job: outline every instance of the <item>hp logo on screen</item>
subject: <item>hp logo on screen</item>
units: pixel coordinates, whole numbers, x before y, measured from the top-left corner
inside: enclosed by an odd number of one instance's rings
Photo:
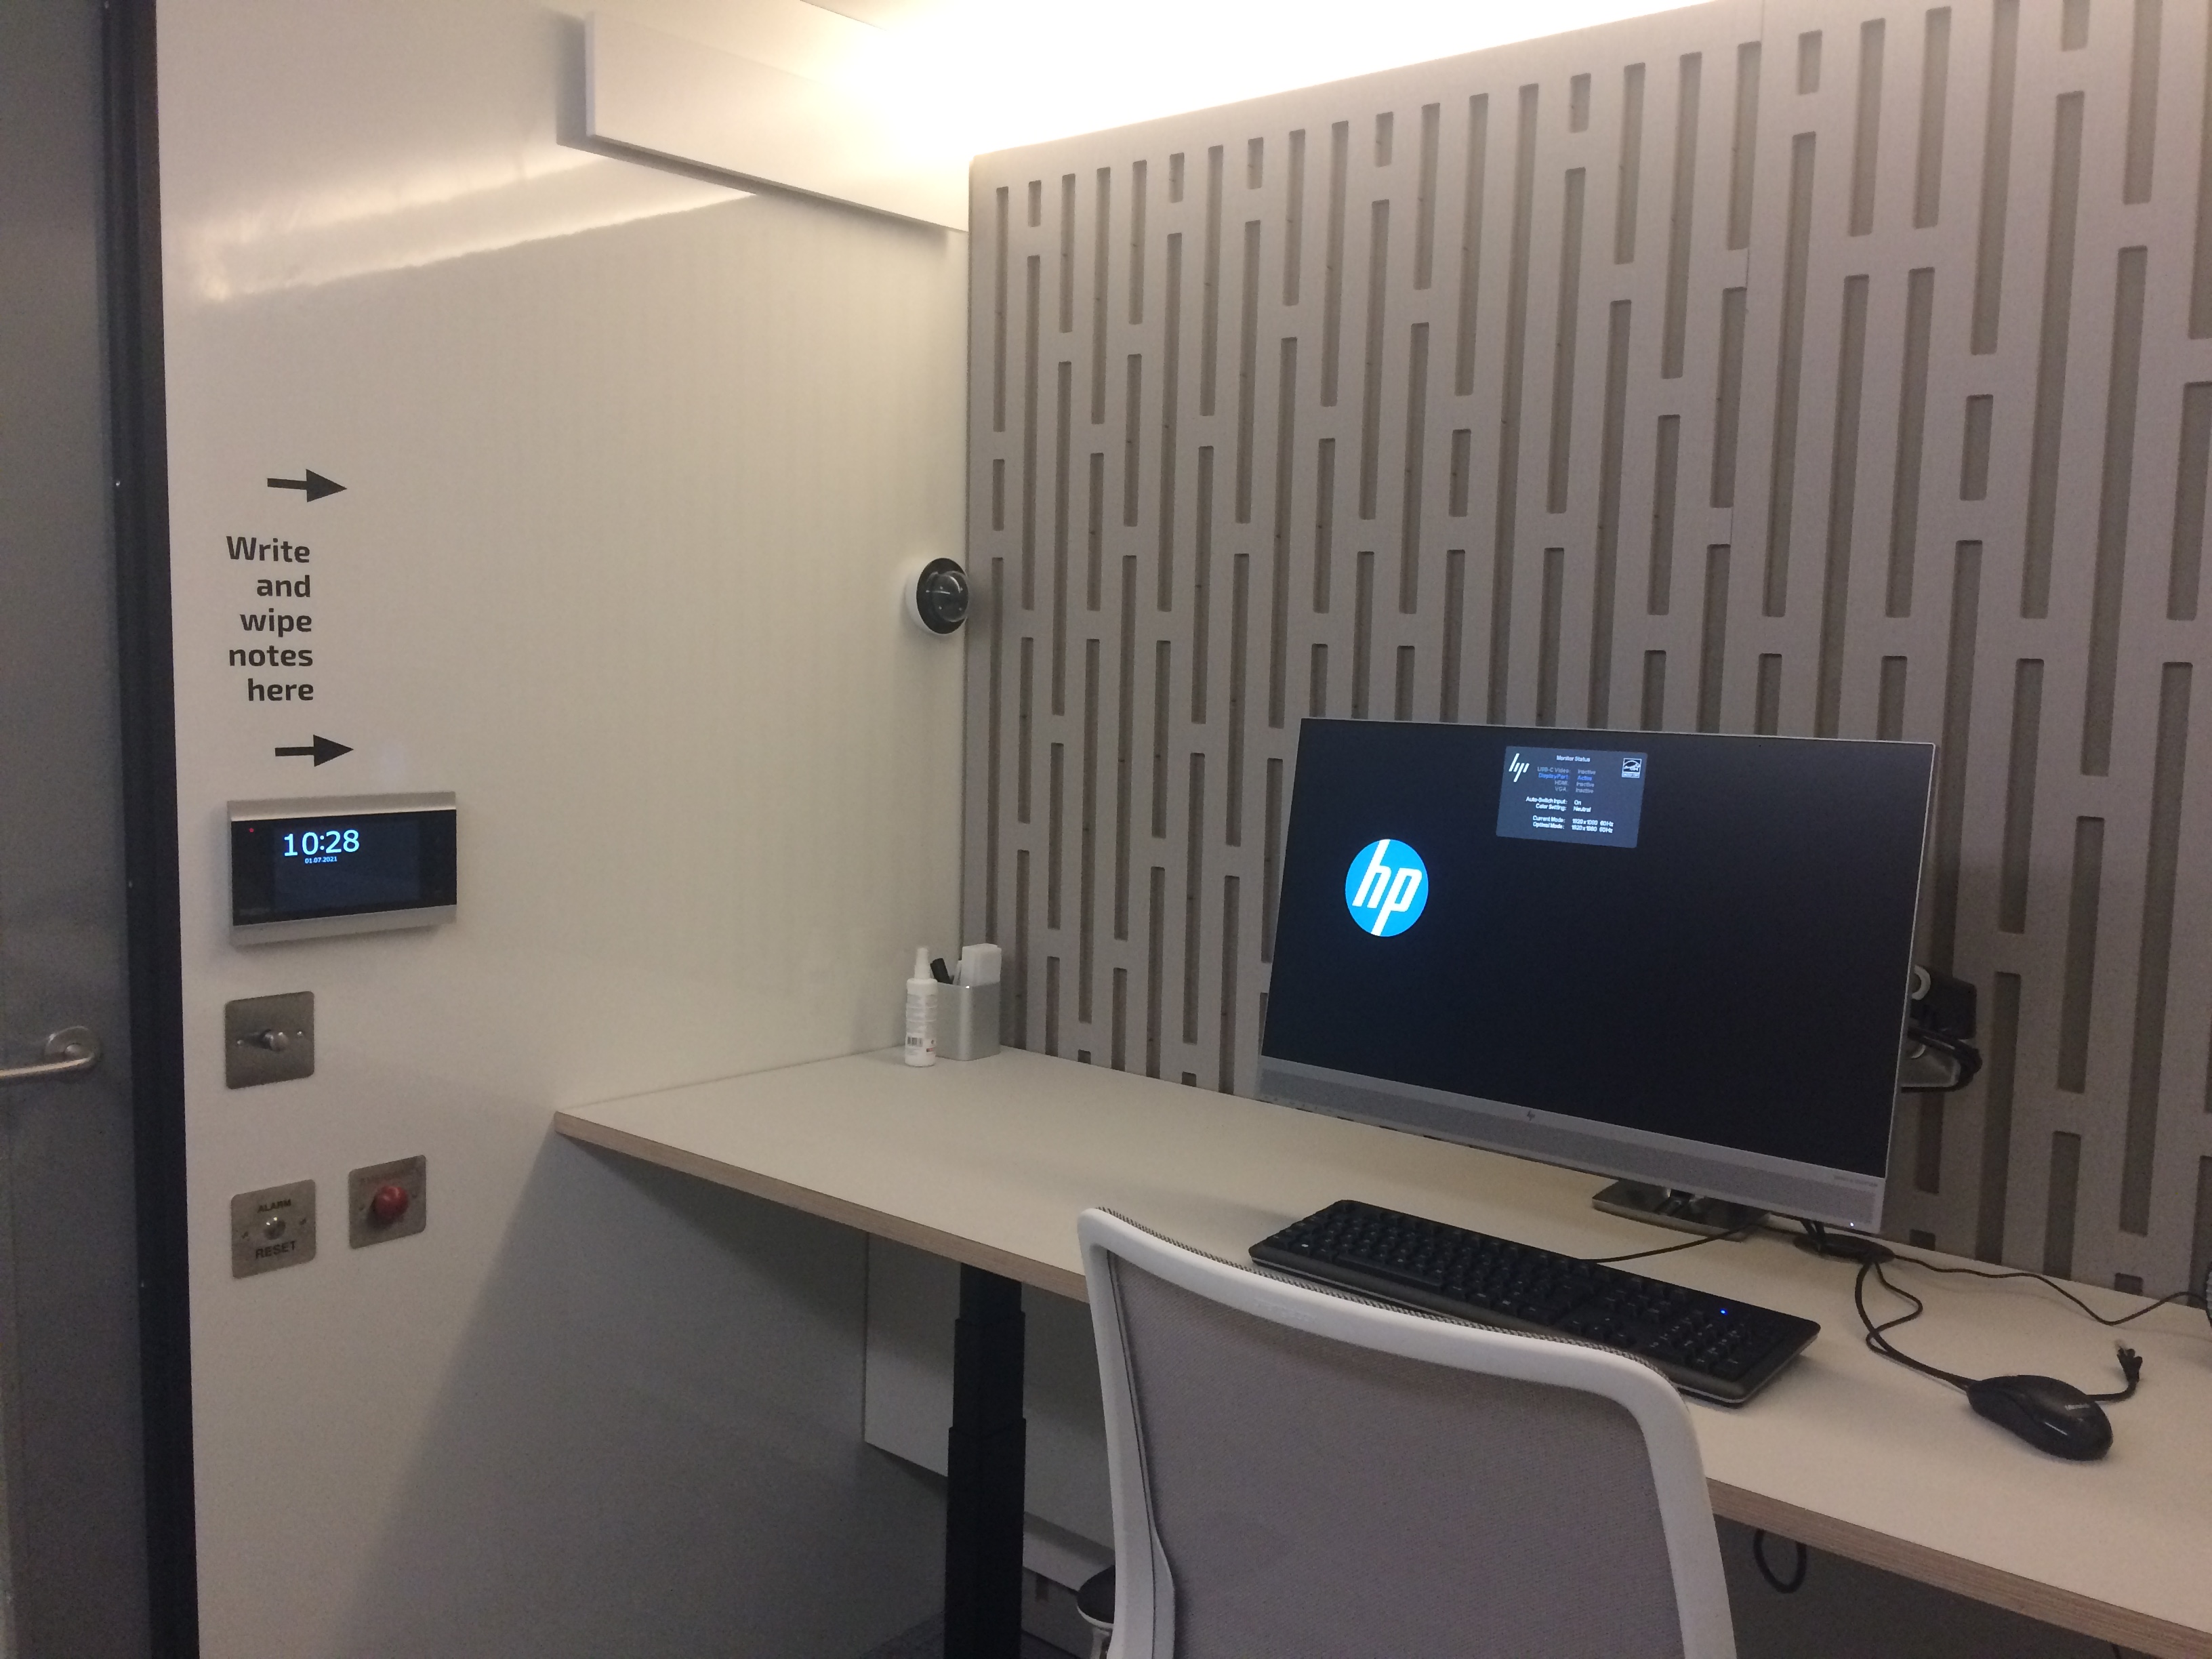
[[[1352,919],[1364,931],[1378,937],[1392,937],[1410,928],[1423,913],[1429,893],[1425,866],[1419,854],[1408,845],[1385,839],[1371,842],[1354,857],[1345,881],[1345,900]]]

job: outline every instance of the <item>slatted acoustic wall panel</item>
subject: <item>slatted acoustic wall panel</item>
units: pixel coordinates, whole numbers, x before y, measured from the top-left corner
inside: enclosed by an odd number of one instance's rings
[[[1223,1091],[1252,1087],[1296,729],[1304,715],[1904,737],[1942,744],[1922,950],[1981,987],[1988,1068],[1971,1090],[1900,1111],[1887,1214],[1900,1236],[2127,1286],[2178,1287],[2212,1235],[2212,735],[2203,550],[2212,409],[2212,158],[2206,8],[2194,0],[1984,0],[1941,6],[1720,3],[979,160],[974,173],[970,547],[981,601],[969,640],[966,925],[1010,951],[1009,1036],[1030,1047]]]

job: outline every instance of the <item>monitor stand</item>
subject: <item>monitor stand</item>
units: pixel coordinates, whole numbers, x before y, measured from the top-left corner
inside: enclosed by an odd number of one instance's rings
[[[1752,1231],[1765,1219],[1765,1212],[1748,1206],[1642,1183],[1617,1180],[1599,1191],[1592,1199],[1593,1206],[1600,1211],[1703,1237],[1717,1237]]]

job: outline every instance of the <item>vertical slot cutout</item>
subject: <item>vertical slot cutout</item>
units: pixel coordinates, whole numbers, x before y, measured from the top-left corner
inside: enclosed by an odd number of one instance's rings
[[[1499,458],[1497,477],[1494,546],[1499,580],[1510,586],[1511,558],[1516,529],[1521,410],[1525,368],[1526,313],[1532,225],[1538,88],[1532,84],[1520,88],[1505,342],[1505,370],[1499,416]],[[1502,653],[1493,655],[1492,720],[1499,720],[1504,704]]]
[[[1645,732],[1664,729],[1666,689],[1667,652],[1662,650],[1646,650],[1644,654],[1638,727]]]
[[[1211,634],[1211,586],[1213,522],[1214,452],[1212,446],[1200,446],[1197,459],[1197,495],[1194,546],[1190,647],[1191,661],[1190,721],[1195,726],[1206,723]]]
[[[1254,219],[1244,225],[1238,362],[1236,521],[1240,524],[1251,523],[1254,470],[1254,435],[1256,396],[1259,281],[1261,222]]]
[[[1513,559],[1510,550],[1500,546],[1493,555],[1490,626],[1486,719],[1490,724],[1503,724],[1506,719],[1510,686]]]
[[[1680,59],[1672,185],[1668,223],[1668,247],[1661,369],[1662,379],[1678,378],[1683,374],[1694,205],[1697,137],[1701,86],[1701,54],[1691,53]]]
[[[1640,63],[1629,65],[1623,70],[1623,99],[1617,184],[1613,261],[1617,265],[1632,263],[1636,256],[1643,132],[1645,65]]]
[[[1157,608],[1163,612],[1172,610],[1174,568],[1181,347],[1182,237],[1180,232],[1168,235],[1164,278],[1165,289],[1162,356],[1158,544],[1158,553],[1156,567]]]
[[[1473,392],[1486,180],[1487,94],[1476,94],[1469,99],[1463,208],[1462,218],[1455,392],[1463,398]]]
[[[1585,198],[1586,169],[1569,169],[1565,179],[1559,283],[1556,320],[1547,482],[1547,511],[1556,514],[1565,511],[1571,459],[1574,384],[1579,319],[1579,295]]]
[[[1978,394],[1966,398],[1960,490],[1961,500],[1979,501],[1987,497],[1992,435],[1994,398],[1990,394]]]
[[[2003,1260],[2014,1109],[2016,1089],[2018,1042],[2022,981],[2017,974],[1998,971],[1992,975],[1991,1014],[1984,1092],[1984,1112],[1975,1255],[1981,1261],[1994,1262]]]
[[[2148,250],[2139,246],[2119,251],[2108,383],[2097,539],[2093,571],[2081,764],[2085,775],[2101,776],[2109,774],[2120,645],[2122,592],[2130,517]]]
[[[1246,689],[1248,679],[1250,570],[1250,555],[1239,553],[1232,556],[1229,672],[1226,710],[1228,730],[1224,811],[1224,840],[1230,847],[1242,846],[1243,836],[1243,789],[1246,739]]]
[[[1985,114],[1973,302],[1970,335],[1971,352],[1985,356],[1996,350],[2001,313],[2019,21],[2019,0],[1993,0],[1989,90]]]
[[[2193,665],[2186,662],[2167,662],[2161,668],[2148,816],[2144,899],[2136,983],[2127,1113],[2122,1158],[2119,1224],[2124,1231],[2141,1236],[2149,1233],[2179,872]]]
[[[1671,609],[1681,416],[1668,414],[1658,418],[1655,453],[1654,489],[1646,599],[1647,614],[1653,616],[1668,616]]]
[[[1339,122],[1332,125],[1325,252],[1321,400],[1324,407],[1334,407],[1338,400],[1341,334],[1346,202],[1347,187],[1349,123]]]
[[[1761,653],[1757,659],[1756,672],[1753,731],[1761,735],[1775,735],[1780,732],[1783,659],[1779,653]]]
[[[1565,561],[1565,548],[1547,547],[1542,556],[1535,720],[1538,726],[1553,726],[1559,724],[1559,683]]]
[[[1431,286],[1433,276],[1435,233],[1435,193],[1440,132],[1440,105],[1431,104],[1422,106],[1416,206],[1413,288],[1424,291]]]
[[[1794,524],[1797,442],[1810,261],[1809,247],[1816,152],[1814,134],[1801,132],[1793,138],[1787,234],[1775,403],[1775,432],[1771,472],[1763,610],[1769,617],[1786,614]]]
[[[1878,172],[1885,26],[1880,18],[1862,23],[1855,121],[1849,234],[1858,236],[1870,234],[1874,227]]]
[[[1412,325],[1408,363],[1408,384],[1401,489],[1399,608],[1402,614],[1413,614],[1418,608],[1420,549],[1423,521],[1424,471],[1430,325],[1425,322]]]
[[[1935,272],[1932,267],[1919,267],[1909,272],[1905,339],[1899,398],[1898,433],[1894,459],[1887,575],[1885,589],[1885,614],[1892,618],[1910,616],[1912,608],[1925,430],[1925,413],[1934,305]]]
[[[1363,520],[1376,516],[1385,322],[1387,312],[1390,203],[1379,198],[1371,204],[1362,391],[1361,461],[1358,514]]]
[[[1948,82],[1952,11],[1948,5],[1928,10],[1923,22],[1923,45],[1915,172],[1913,225],[1917,228],[1932,228],[1940,221],[1943,146],[1948,100]]]
[[[1611,725],[1610,698],[1620,519],[1629,356],[1631,341],[1632,301],[1617,299],[1609,307],[1607,352],[1601,440],[1598,511],[1594,568],[1587,719],[1591,726],[1602,728]]]
[[[2208,466],[2212,465],[2212,382],[2192,382],[2185,386],[2166,605],[2167,618],[2178,621],[2195,620],[2198,613],[2206,524]]]
[[[1735,104],[1732,131],[1727,248],[1733,251],[1748,247],[1755,177],[1760,44],[1753,40],[1738,46]]]
[[[1445,555],[1445,600],[1440,654],[1439,720],[1452,723],[1459,719],[1462,658],[1464,647],[1463,628],[1464,622],[1466,550],[1451,548]]]
[[[1721,336],[1715,392],[1715,418],[1710,501],[1712,507],[1732,508],[1735,501],[1748,289],[1735,286],[1722,293]]]
[[[1946,973],[1954,970],[1959,923],[1960,866],[1967,788],[1967,765],[1972,728],[1972,699],[1979,615],[1982,544],[1961,540],[1955,549],[1950,599],[1942,725],[1938,753],[1930,897],[1930,962]]]
[[[1366,719],[1370,714],[1369,700],[1371,675],[1371,646],[1375,554],[1363,550],[1356,554],[1353,655],[1352,669],[1351,713],[1354,719]]]
[[[2021,615],[2029,619],[2047,616],[2055,538],[2068,362],[2083,127],[2083,94],[2062,94],[2057,102],[2023,556]]]
[[[1285,720],[1289,610],[1291,577],[1297,374],[1297,338],[1286,336],[1280,343],[1273,527],[1268,720],[1271,728],[1282,728]]]
[[[1837,401],[1832,449],[1815,695],[1814,735],[1835,737],[1839,731],[1858,471],[1859,437],[1870,277],[1861,274],[1845,278],[1837,378]]]
[[[2123,201],[2130,204],[2148,202],[2152,191],[2162,26],[2162,0],[2135,0],[2123,191]]]
[[[1204,245],[1202,254],[1200,384],[1200,416],[1212,417],[1217,407],[1219,337],[1223,147],[1217,145],[1208,149]]]
[[[1705,733],[1720,731],[1729,598],[1730,547],[1726,544],[1708,546],[1702,608],[1695,729]]]
[[[2028,916],[2033,820],[2040,743],[2040,703],[2044,664],[2038,659],[2021,659],[2016,663],[2008,748],[2005,811],[1999,864],[1998,928],[2004,933],[2025,933]]]

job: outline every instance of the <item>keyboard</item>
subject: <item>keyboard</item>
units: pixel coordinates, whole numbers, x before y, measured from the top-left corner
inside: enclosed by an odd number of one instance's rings
[[[1250,1257],[1263,1265],[1384,1300],[1510,1330],[1576,1340],[1611,1348],[1651,1363],[1685,1394],[1727,1406],[1741,1405],[1758,1392],[1819,1334],[1815,1322],[1653,1279],[1634,1273],[1352,1200],[1340,1200],[1251,1247]]]

